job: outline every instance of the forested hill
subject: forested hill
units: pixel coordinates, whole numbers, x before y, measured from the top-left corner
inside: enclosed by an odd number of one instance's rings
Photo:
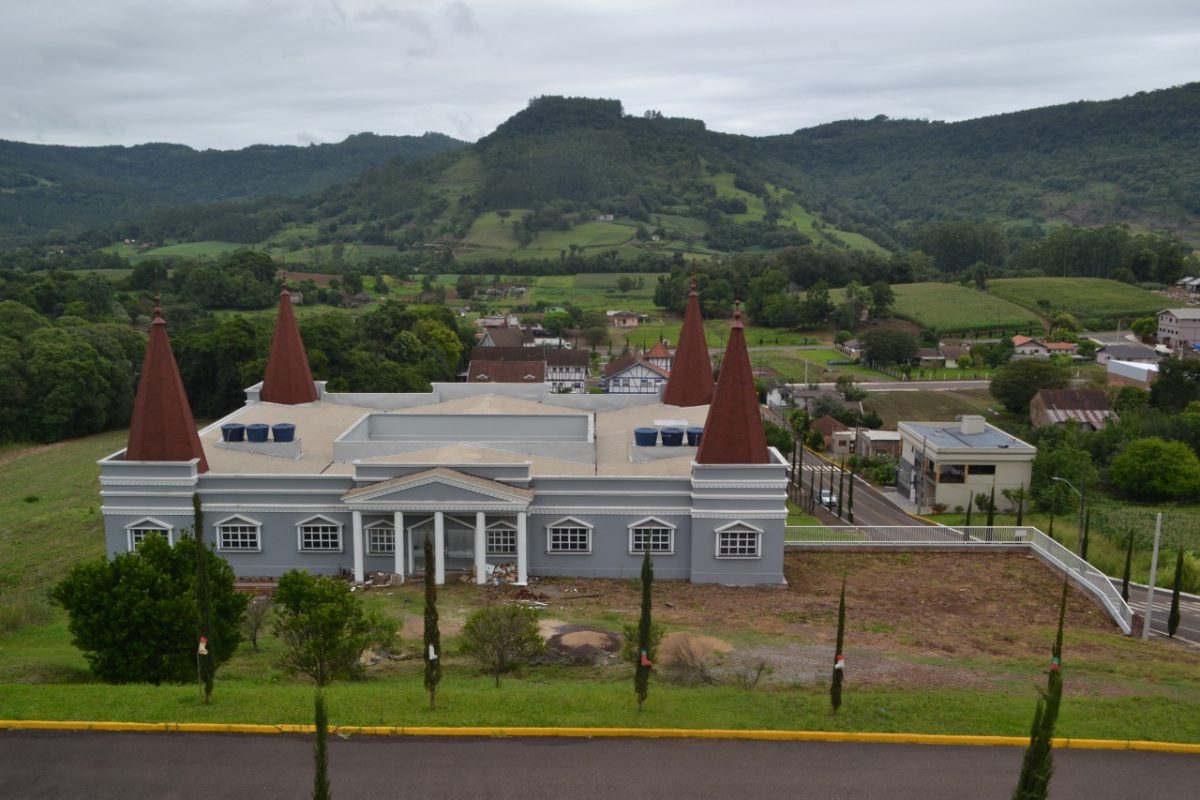
[[[445,135],[430,132],[422,136],[384,136],[362,132],[339,143],[304,146],[257,145],[238,150],[196,150],[183,145],[157,143],[134,146],[75,147],[33,144],[0,140],[0,227],[5,233],[72,227],[106,227],[121,220],[139,217],[155,206],[255,199],[274,195],[299,196],[357,178],[363,171],[394,159],[417,160],[466,145]]]
[[[887,226],[906,221],[982,216],[995,220],[1038,219],[1088,225],[1125,221],[1174,230],[1192,240],[1200,239],[1200,82],[1101,102],[1078,102],[952,123],[891,119],[853,120],[819,126],[767,140],[772,151],[803,170],[842,212]]]
[[[878,254],[915,248],[926,223],[969,219],[1006,230],[1010,249],[1042,234],[1041,223],[1129,223],[1137,230],[1168,230],[1200,243],[1200,83],[1102,102],[1080,102],[954,123],[879,118],[832,123],[777,136],[755,138],[711,131],[699,120],[668,118],[654,111],[629,116],[617,100],[541,96],[472,146],[434,135],[403,141],[422,150],[354,172],[391,139],[365,136],[318,148],[256,148],[225,154],[196,153],[179,147],[101,148],[84,172],[59,149],[41,172],[13,166],[23,146],[0,144],[0,224],[21,214],[27,225],[62,228],[67,221],[99,226],[117,216],[133,224],[106,228],[107,234],[161,242],[213,240],[261,245],[270,250],[360,242],[419,252],[436,248],[477,257],[554,257],[626,244],[673,253],[763,252],[806,243]],[[218,196],[261,198],[246,203],[176,206]],[[347,182],[329,186],[339,168]],[[624,239],[611,226],[627,226]]]

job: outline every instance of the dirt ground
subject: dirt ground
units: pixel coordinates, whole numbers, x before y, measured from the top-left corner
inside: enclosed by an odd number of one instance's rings
[[[996,667],[1014,663],[1034,665],[1049,657],[1063,579],[1031,555],[985,553],[844,553],[788,552],[786,562],[787,587],[728,587],[663,580],[655,584],[654,617],[670,632],[687,637],[718,674],[763,662],[770,682],[806,683],[825,679],[831,665],[841,575],[847,578],[846,664],[860,683],[904,686],[953,685],[968,688],[996,682]],[[637,581],[544,578],[531,583],[528,592],[545,604],[543,633],[549,637],[580,626],[619,635],[622,625],[636,620],[641,595]],[[1200,656],[1166,646],[1149,652],[1134,648],[1091,597],[1073,589],[1069,593],[1066,620],[1067,640],[1077,654],[1139,664],[1194,662],[1190,669],[1200,669]],[[515,587],[491,587],[482,590],[492,600],[516,599]],[[1104,681],[1096,690],[1106,694],[1117,690]],[[580,642],[594,643],[595,636],[580,636]],[[670,660],[670,646],[659,652]]]

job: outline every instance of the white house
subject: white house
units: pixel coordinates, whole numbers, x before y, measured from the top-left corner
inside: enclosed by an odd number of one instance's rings
[[[959,422],[899,422],[898,429],[901,436],[901,450],[897,485],[922,512],[939,503],[947,508],[966,507],[975,495],[995,490],[997,506],[1004,507],[1010,505],[1001,493],[1004,489],[1029,488],[1036,448],[987,423],[981,415],[964,415]]]

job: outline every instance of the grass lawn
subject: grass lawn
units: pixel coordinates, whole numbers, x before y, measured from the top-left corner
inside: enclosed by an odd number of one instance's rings
[[[148,250],[141,250],[123,245],[115,245],[126,250],[119,254],[126,255],[131,264],[150,258],[162,258],[171,256],[189,258],[217,258],[227,253],[233,252],[244,249],[262,249],[258,246],[218,241],[201,241],[163,246]]]
[[[885,429],[895,430],[897,422],[903,420],[953,420],[963,414],[980,414],[990,418],[990,409],[1000,405],[986,389],[950,391],[919,391],[871,392],[863,401],[864,408],[879,415]]]
[[[1155,293],[1117,281],[1089,278],[1008,278],[988,281],[988,293],[1030,309],[1043,311],[1064,310],[1081,319],[1123,320],[1126,327],[1133,318],[1153,315],[1165,305],[1166,301]]]
[[[831,361],[848,360],[845,355],[834,350],[812,349],[796,349],[792,350],[751,350],[750,355],[752,366],[759,370],[772,371],[786,381],[796,383],[814,383],[835,381],[840,375],[850,375],[861,379],[888,380],[888,376],[875,370],[855,364],[831,365]]]

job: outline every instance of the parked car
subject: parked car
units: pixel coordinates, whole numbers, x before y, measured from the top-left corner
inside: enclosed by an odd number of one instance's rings
[[[822,505],[832,510],[837,506],[839,498],[835,491],[831,489],[822,489],[820,493],[820,501]]]

